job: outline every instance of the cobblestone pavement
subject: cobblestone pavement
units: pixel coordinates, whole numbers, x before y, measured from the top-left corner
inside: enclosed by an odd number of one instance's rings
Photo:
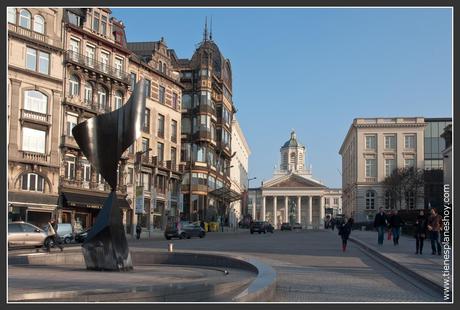
[[[162,240],[129,240],[130,247],[143,248],[155,248],[166,249],[169,243],[173,242],[175,250],[185,250],[229,252],[256,257],[275,268],[278,275],[277,291],[274,302],[416,302],[441,301],[439,298],[419,289],[413,284],[399,276],[396,271],[389,270],[367,255],[357,245],[350,243],[347,252],[343,253],[340,248],[342,243],[336,232],[324,231],[304,231],[277,231],[273,234],[258,234],[240,233],[236,234],[208,233],[204,239],[177,240],[170,241]]]

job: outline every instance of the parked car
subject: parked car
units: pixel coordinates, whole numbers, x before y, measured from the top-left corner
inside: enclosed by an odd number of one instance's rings
[[[8,248],[19,247],[34,247],[39,248],[45,246],[49,240],[46,232],[32,224],[21,221],[16,222],[12,222],[8,223]]]
[[[200,225],[199,223],[195,223],[183,221],[178,224],[172,223],[167,224],[164,235],[167,240],[174,238],[185,239],[185,238],[189,239],[192,237],[196,237],[203,238],[206,234],[204,229]]]
[[[72,225],[69,223],[58,223],[58,226],[57,233],[60,238],[60,241],[67,244],[72,242],[73,238],[73,232]],[[48,232],[48,225],[45,225],[42,229],[46,232]]]
[[[288,223],[282,223],[280,230],[282,231],[285,230],[292,230],[292,226]]]
[[[254,232],[258,232],[259,234],[263,232],[264,233],[266,233],[266,227],[265,222],[261,221],[255,221],[251,223],[250,228],[250,233],[253,234]]]
[[[268,222],[264,222],[265,226],[266,233],[267,232],[273,233],[274,231],[274,227]]]
[[[83,243],[86,239],[91,228],[87,228],[75,234],[75,239],[74,237],[75,242],[79,243]]]
[[[295,223],[292,225],[292,229],[302,229],[302,225],[299,223]]]

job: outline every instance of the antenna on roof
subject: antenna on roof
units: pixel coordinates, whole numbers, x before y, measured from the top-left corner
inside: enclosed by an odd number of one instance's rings
[[[207,22],[207,15],[205,18],[205,27],[203,37],[203,41],[206,41],[208,39],[208,35]]]
[[[212,42],[212,17],[211,15],[210,28],[210,34],[209,38]]]

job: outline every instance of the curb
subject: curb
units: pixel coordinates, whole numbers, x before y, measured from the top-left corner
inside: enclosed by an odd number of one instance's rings
[[[433,281],[425,277],[405,266],[399,263],[385,255],[374,249],[363,241],[350,237],[349,240],[355,243],[359,246],[373,255],[379,258],[388,264],[394,267],[398,270],[402,272],[411,277],[416,279],[434,291],[439,292],[439,294],[442,294],[444,287]]]

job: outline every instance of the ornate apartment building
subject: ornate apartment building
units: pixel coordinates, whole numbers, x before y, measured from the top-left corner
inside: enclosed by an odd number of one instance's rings
[[[142,138],[123,154],[118,171],[119,179],[117,191],[118,202],[123,212],[123,220],[128,232],[133,232],[138,217],[134,212],[134,184],[138,183],[145,188],[145,214],[139,217],[144,227],[162,226],[168,215],[177,215],[178,211],[172,211],[177,206],[181,175],[178,166],[181,146],[179,132],[181,125],[181,106],[182,88],[179,82],[179,73],[173,70],[173,65],[176,61],[174,53],[167,48],[163,40],[148,46],[147,51],[138,49],[135,44],[128,46],[123,23],[111,16],[111,10],[103,8],[58,9],[38,8],[8,8],[8,183],[9,219],[14,220],[25,220],[38,225],[46,223],[52,215],[60,221],[84,228],[92,226],[109,191],[108,185],[89,163],[80,150],[72,135],[72,130],[75,125],[99,114],[115,110],[126,102],[136,81],[144,77],[148,82],[148,98]],[[143,153],[140,166],[136,160],[136,152]]]
[[[354,217],[355,221],[361,222],[370,221],[378,211],[379,207],[390,209],[394,204],[390,192],[386,190],[382,183],[386,176],[390,175],[394,169],[406,167],[413,167],[424,169],[424,129],[426,125],[423,117],[399,117],[395,118],[355,118],[338,153],[342,156],[342,173],[343,207],[345,215]],[[408,206],[403,199],[404,208],[423,208],[424,202],[423,196],[418,197],[413,196],[408,199]]]
[[[181,155],[181,160],[186,165],[182,183],[183,203],[183,218],[193,220],[215,220],[221,217],[228,219],[228,207],[231,202],[240,199],[240,195],[231,189],[230,171],[232,152],[231,144],[233,115],[236,111],[232,99],[232,74],[230,61],[222,55],[217,45],[205,29],[203,40],[194,53],[191,59],[178,59],[175,67],[180,73],[181,82],[184,86],[182,98]]]

